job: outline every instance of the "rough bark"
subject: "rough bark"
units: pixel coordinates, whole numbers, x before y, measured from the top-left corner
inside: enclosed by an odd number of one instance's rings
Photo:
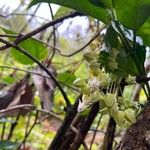
[[[49,150],[59,150],[62,144],[63,143],[66,136],[67,131],[68,131],[71,124],[74,119],[75,115],[76,117],[77,112],[77,108],[78,106],[79,100],[81,96],[80,96],[76,101],[74,105],[68,110],[65,118],[61,126],[52,142],[49,148]]]
[[[68,132],[67,132],[63,142],[60,148],[60,150],[66,150],[70,149],[70,144],[73,143],[73,142],[78,131],[81,127],[86,117],[87,116],[77,115],[76,116],[71,124],[70,128],[69,128]],[[74,127],[74,131],[73,129]]]
[[[83,142],[85,137],[93,122],[99,111],[99,102],[95,103],[91,109],[91,112],[90,110],[89,114],[85,119],[82,125],[79,129],[77,134],[73,142],[70,146],[69,150],[78,150],[80,146]]]
[[[116,124],[115,120],[111,117],[110,118],[107,129],[104,140],[104,143],[102,149],[105,150],[112,150],[113,142],[116,128]]]
[[[150,102],[148,102],[145,106],[143,110],[138,116],[136,121],[126,132],[121,141],[119,145],[116,149],[117,150],[150,150]]]
[[[56,135],[49,148],[49,150],[77,150],[84,141],[84,139],[97,114],[99,111],[99,102],[95,103],[91,109],[91,110],[88,115],[88,116],[77,115],[77,113],[78,99],[71,109],[66,115],[65,119],[62,125],[58,131]],[[75,128],[76,131],[73,131],[72,127],[76,127]]]

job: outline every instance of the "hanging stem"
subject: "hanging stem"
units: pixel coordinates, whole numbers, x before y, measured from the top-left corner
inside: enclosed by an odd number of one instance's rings
[[[96,134],[100,123],[103,115],[101,114],[98,121],[96,128],[94,132],[94,133],[91,143],[89,150],[92,150],[92,147]]]

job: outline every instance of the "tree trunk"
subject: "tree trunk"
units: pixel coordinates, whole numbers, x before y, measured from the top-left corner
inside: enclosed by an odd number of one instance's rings
[[[85,137],[93,122],[99,111],[99,102],[96,102],[92,107],[89,113],[89,114],[85,119],[82,125],[79,129],[77,134],[73,142],[70,146],[70,149],[68,150],[78,150],[80,146],[83,142]]]
[[[111,117],[110,118],[107,129],[104,140],[104,143],[102,147],[103,150],[112,150],[113,142],[116,128],[116,124],[115,120]]]
[[[148,102],[145,106],[143,110],[138,116],[136,122],[127,130],[120,143],[116,150],[150,150],[150,102]]]
[[[71,124],[74,119],[74,117],[75,117],[77,113],[77,109],[79,101],[79,98],[80,100],[81,96],[79,96],[75,103],[67,112],[66,116],[61,126],[52,142],[49,148],[49,150],[59,150],[60,147],[64,141],[66,134]]]
[[[78,101],[77,101],[70,111],[70,112],[67,113],[65,120],[64,120],[62,125],[58,131],[56,135],[49,148],[49,150],[78,150],[78,149],[82,143],[83,145],[84,139],[85,137],[96,116],[99,111],[99,102],[95,103],[92,107],[91,110],[87,116],[77,115],[77,111]],[[74,126],[76,131],[73,131],[73,128]]]

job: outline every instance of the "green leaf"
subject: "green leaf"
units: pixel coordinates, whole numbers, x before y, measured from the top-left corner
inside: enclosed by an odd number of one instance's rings
[[[110,20],[110,16],[107,11],[107,10],[102,7],[98,7],[92,4],[87,0],[32,0],[29,6],[30,7],[38,3],[43,2],[52,3],[67,7],[71,8],[86,14],[98,19],[105,23],[108,23]]]
[[[118,71],[126,73],[128,75],[137,76],[135,75],[140,75],[140,74],[139,70],[135,64],[135,60],[133,58],[133,54],[136,59],[138,64],[136,65],[138,65],[140,69],[144,76],[145,72],[144,65],[146,50],[145,46],[136,45],[136,51],[130,52],[127,54],[126,55],[125,50],[122,49],[118,55],[116,59],[116,60],[118,63],[118,69],[119,69]]]
[[[66,72],[58,74],[57,79],[58,77],[58,80],[66,84],[73,84],[73,82],[76,78],[77,77],[73,74]]]
[[[106,8],[111,8],[112,6],[112,0],[89,0],[91,3],[97,6],[103,7]]]
[[[148,46],[150,46],[150,16],[149,18],[139,29],[137,33],[143,40],[144,44]]]
[[[112,73],[121,77],[125,77],[129,75],[134,75],[132,76],[139,75],[140,75],[142,72],[144,76],[144,72],[145,74],[144,65],[146,49],[145,46],[141,46],[137,44],[136,45],[136,50],[134,51],[132,50],[128,52],[126,52],[125,47],[123,47],[119,41],[117,31],[111,26],[113,25],[109,25],[107,28],[106,33],[104,38],[105,42],[105,44],[100,53],[99,58],[100,65],[101,67],[105,67],[106,72],[111,73]],[[133,59],[136,59],[136,63],[135,65],[135,60]],[[130,40],[129,42],[131,42]]]
[[[10,76],[3,76],[2,78],[2,82],[6,84],[11,84],[15,82],[16,81],[15,78],[9,75]]]
[[[118,48],[119,43],[117,31],[116,33],[115,29],[111,26],[113,25],[109,25],[107,28],[104,40],[105,40],[105,44],[108,50],[111,50],[113,48]]]
[[[76,78],[78,79],[74,80],[73,84],[78,87],[80,88],[85,87],[86,83],[87,83],[86,79],[82,78]]]
[[[108,52],[107,50],[105,51],[101,51],[99,57],[100,66],[105,68],[106,72],[111,73],[112,73],[119,76],[120,77],[127,77],[129,75],[134,75],[132,76],[139,75],[140,75],[139,71],[135,64],[135,61],[134,61],[132,56],[133,54],[134,53],[134,55],[138,61],[138,65],[143,73],[143,74],[145,73],[144,69],[144,65],[146,49],[145,46],[143,46],[137,45],[136,50],[135,52],[130,52],[129,51],[128,55],[122,47],[118,52],[118,56],[117,54],[116,58],[114,57],[115,49],[112,49],[112,50]],[[113,65],[116,65],[115,62],[116,60],[117,66],[117,68],[113,67]]]
[[[6,141],[0,141],[0,149],[3,150],[16,150],[18,148],[19,144],[20,143],[14,142],[13,142],[5,140]]]
[[[72,10],[73,9],[69,9],[71,8],[61,6],[57,11],[54,16],[54,19],[57,19],[64,16],[65,15],[69,14]]]
[[[134,123],[135,123],[136,119],[135,111],[133,109],[129,108],[125,110],[125,117],[129,122]]]
[[[35,39],[31,38],[28,39],[20,43],[19,46],[26,50],[29,53],[37,59],[39,60],[39,61],[44,59],[44,57],[45,59],[48,53],[47,48],[42,42],[41,42]],[[17,51],[16,49],[12,48],[11,49],[11,55],[20,63],[27,65],[29,64],[33,64],[34,62],[26,56],[23,54]],[[16,33],[10,30],[4,28],[0,28],[7,34],[16,34]],[[10,37],[9,40],[12,41],[15,39]]]
[[[137,30],[148,18],[150,14],[150,0],[113,0],[113,5],[115,9],[117,18],[121,23],[129,28],[134,29],[132,30]]]
[[[131,55],[133,53],[129,54],[126,54],[125,50],[123,49],[121,49],[120,52],[117,57],[116,60],[118,63],[118,70],[116,70],[117,74],[124,77],[128,76],[129,74],[135,76],[133,75],[137,75],[138,74],[138,70],[137,69],[134,61]]]
[[[47,49],[45,45],[38,41],[34,39],[28,39],[24,41],[23,41],[19,46],[26,50],[29,53],[37,59],[39,60],[39,61],[44,59],[47,55]],[[26,65],[29,64],[33,64],[34,62],[26,56],[23,54],[17,51],[16,49],[12,48],[11,51],[12,56],[19,62]]]

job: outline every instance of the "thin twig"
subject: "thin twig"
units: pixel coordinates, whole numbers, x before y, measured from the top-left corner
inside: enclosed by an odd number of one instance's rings
[[[0,42],[4,43],[9,46],[14,48],[18,51],[26,56],[39,65],[51,78],[55,83],[62,94],[66,103],[68,108],[72,105],[71,104],[68,97],[67,96],[66,92],[65,92],[59,83],[48,69],[40,62],[39,61],[39,60],[34,57],[29,53],[25,50],[17,45],[13,44],[14,43],[8,42],[8,41],[1,38],[0,37]]]
[[[89,44],[95,40],[96,37],[97,39],[97,37],[106,27],[106,25],[104,25],[100,28],[102,29],[99,29],[99,30],[86,44],[74,52],[70,54],[65,54],[61,52],[62,50],[60,48],[56,47],[56,43],[55,45],[51,45],[36,38],[31,37],[34,39],[44,44],[49,47],[53,48],[53,52],[55,49],[61,56],[65,57],[69,57],[73,56],[77,54],[86,48]],[[1,48],[0,46],[0,50],[3,50],[3,45]],[[18,42],[17,44],[19,44]]]
[[[82,144],[84,148],[84,150],[89,150],[88,147],[88,146],[84,140]]]
[[[0,34],[0,37],[9,37],[14,38],[18,38],[18,35],[12,34]]]
[[[4,140],[5,131],[6,127],[6,122],[4,122],[3,125],[1,137],[1,140]]]
[[[35,126],[37,122],[39,112],[37,111],[36,113],[34,122],[29,130],[25,135],[24,139],[23,140],[18,148],[18,150],[19,150],[21,146],[25,143],[32,130]]]
[[[0,13],[0,17],[5,18],[7,18],[11,16],[31,16],[41,19],[45,21],[51,21],[43,17],[35,15],[36,14],[23,13],[25,14],[16,13],[12,13],[10,14],[9,14],[5,16],[1,14]]]
[[[60,121],[62,121],[62,119],[58,117],[55,113],[51,112],[41,109],[40,109],[35,106],[31,104],[22,104],[24,105],[19,105],[10,107],[5,109],[0,110],[0,114],[6,113],[12,111],[12,110],[21,109],[27,109],[36,110],[40,112],[44,113],[48,115],[50,115]]]
[[[13,69],[14,70],[26,72],[31,74],[35,74],[41,76],[45,78],[51,79],[49,76],[41,74],[42,73],[38,73],[34,71],[26,70],[28,69],[23,69],[15,67],[10,66],[0,65],[1,68]],[[65,82],[60,81],[58,82],[65,86],[71,89],[80,93],[80,91],[76,88],[65,83]]]
[[[20,146],[23,145],[23,149],[25,149],[26,138],[28,133],[28,130],[31,118],[31,113],[30,111],[26,125],[25,132],[24,140],[22,141],[25,141],[21,143]]]
[[[34,17],[34,16],[38,10],[41,4],[39,3],[36,8],[34,12],[33,13],[33,14],[30,19],[29,19],[27,23],[25,23],[25,24],[22,28],[20,32],[21,34],[23,32],[28,25],[29,23],[30,25],[30,23]]]
[[[56,47],[56,29],[54,24],[53,27],[53,46]],[[55,54],[55,48],[53,48],[53,51],[48,63],[47,66],[49,66]],[[48,3],[48,5],[49,7],[52,20],[54,20],[54,17],[52,9],[50,3]],[[47,41],[48,43],[50,39],[48,39]]]
[[[91,128],[89,131],[95,132],[96,131],[101,133],[106,134],[106,132],[101,130],[96,129],[98,130]]]
[[[70,125],[70,129],[76,134],[78,134],[78,130],[72,125]]]
[[[90,127],[99,111],[99,102],[96,102],[92,107],[88,115],[85,119],[81,127],[78,131],[78,133],[75,137],[73,142],[70,146],[70,150],[75,150],[79,149],[80,145],[82,144],[87,133],[90,128]]]
[[[104,29],[106,28],[106,25],[103,25],[100,29],[88,42],[82,47],[76,51],[70,54],[62,54],[59,50],[59,54],[60,52],[61,56],[68,57],[75,56],[73,55],[77,54],[86,48],[89,44],[95,40],[96,37],[97,39],[97,37],[103,30]],[[58,50],[58,49],[57,48],[57,50]]]
[[[12,110],[21,109],[34,109],[36,106],[29,104],[22,104],[24,105],[19,105],[10,107],[5,109],[0,110],[0,114],[6,113],[12,111]]]
[[[20,109],[16,118],[15,122],[12,123],[11,126],[9,134],[7,140],[10,140],[11,136],[12,138],[13,132],[16,126],[21,115],[20,111]]]
[[[59,121],[62,122],[62,119],[55,114],[56,113],[51,112],[41,109],[36,108],[34,109],[40,112],[44,113],[55,118]]]
[[[51,26],[52,26],[61,22],[65,20],[66,19],[70,18],[71,17],[75,17],[80,15],[84,15],[78,12],[73,12],[75,13],[72,13],[68,15],[64,16],[60,18],[49,22],[45,24],[40,27],[39,27],[36,29],[24,35],[22,35],[17,39],[13,42],[16,44],[16,45],[29,38],[30,38],[35,35]],[[4,50],[10,47],[11,47],[11,45],[6,43],[5,42],[6,45],[5,46],[1,46],[0,49],[0,50]]]
[[[42,74],[37,72],[25,69],[17,68],[19,67],[14,67],[10,66],[0,65],[1,68],[13,69],[14,70],[26,72],[26,73],[35,74],[46,78],[51,79],[49,76],[45,75]]]
[[[70,128],[70,126],[72,123],[72,122],[74,119],[77,113],[77,109],[79,102],[80,98],[81,100],[82,95],[80,95],[76,100],[73,106],[72,107],[66,114],[64,121],[63,121],[61,126],[57,132],[57,133],[50,145],[48,149],[50,150],[55,149],[59,149],[62,144],[63,143],[65,138],[66,138],[66,134]]]
[[[100,122],[102,118],[102,115],[100,115],[96,128],[94,132],[92,140],[90,146],[89,150],[92,150],[92,146],[97,132]]]

